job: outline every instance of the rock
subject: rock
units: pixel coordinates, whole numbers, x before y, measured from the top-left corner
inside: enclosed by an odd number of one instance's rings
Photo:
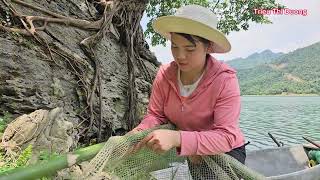
[[[0,109],[18,115],[29,113],[39,109],[52,109],[56,107],[63,107],[67,121],[77,125],[87,119],[82,125],[82,129],[88,127],[90,113],[82,113],[80,118],[79,113],[86,109],[88,100],[88,90],[84,89],[83,82],[92,88],[95,76],[95,64],[81,49],[79,45],[82,40],[96,33],[96,31],[86,30],[61,24],[49,23],[45,31],[39,31],[38,35],[48,44],[40,43],[32,37],[25,37],[16,33],[11,33],[0,31]],[[101,141],[106,140],[111,134],[119,129],[128,130],[128,124],[125,113],[128,108],[128,74],[126,46],[121,41],[123,35],[114,24],[109,32],[104,36],[94,49],[95,57],[101,64],[101,98],[96,90],[91,100],[95,116],[92,131],[86,135],[88,139],[95,139],[100,123],[100,110],[102,116]],[[86,4],[77,0],[68,1],[64,0],[55,1],[34,0],[27,3],[66,16],[79,19],[91,19],[96,20],[100,18],[92,3]],[[138,116],[134,121],[138,123],[146,109],[147,101],[150,92],[151,82],[145,78],[140,68],[136,65],[135,72],[136,92],[144,98],[137,98],[137,112]],[[142,62],[153,78],[159,64],[155,57],[148,49],[143,39],[140,44],[134,47],[141,56]],[[16,10],[21,14],[49,16],[41,12],[15,4]],[[138,31],[139,37],[143,37],[141,26]],[[5,7],[4,3],[0,2],[0,7]],[[56,123],[57,127],[64,126]],[[82,74],[77,77],[77,73]]]
[[[74,125],[66,119],[62,109],[60,108],[56,108],[50,111],[46,110],[37,110],[29,115],[25,114],[17,118],[13,122],[9,123],[3,134],[1,146],[8,154],[17,154],[21,149],[25,149],[28,145],[32,145],[32,154],[31,164],[36,162],[41,151],[46,150],[50,153],[54,153],[63,154],[69,152],[77,143],[77,138],[73,137],[74,133]]]

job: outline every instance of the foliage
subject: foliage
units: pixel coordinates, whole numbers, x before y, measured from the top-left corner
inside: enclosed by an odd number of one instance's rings
[[[180,7],[185,5],[194,4],[200,5],[208,8],[214,12],[218,17],[219,22],[218,25],[218,29],[227,34],[233,31],[248,30],[250,22],[265,24],[271,22],[266,16],[260,15],[254,13],[254,9],[266,9],[283,8],[284,6],[275,2],[275,0],[235,0],[170,0],[161,1],[157,0],[150,0],[147,6],[146,11],[147,16],[150,18],[150,22],[148,22],[146,31],[145,32],[145,37],[151,39],[151,44],[154,46],[160,44],[165,45],[166,40],[154,31],[152,27],[152,22],[160,16],[171,15]]]
[[[18,168],[19,167],[26,165],[32,154],[32,145],[28,145],[28,146],[19,156],[16,162]]]
[[[244,95],[275,95],[282,94],[286,95],[295,94],[320,94],[320,58],[319,54],[320,50],[320,42],[310,46],[296,50],[287,54],[282,55],[273,59],[267,63],[261,60],[262,63],[250,68],[243,68],[237,69],[240,84],[241,94]],[[226,62],[233,66],[234,64],[243,66],[243,64],[231,62]],[[249,61],[248,66],[251,66],[250,59],[246,59],[244,63]],[[256,61],[260,61],[257,58]]]
[[[3,133],[8,123],[10,123],[13,119],[13,118],[12,114],[7,111],[4,111],[3,114],[2,118],[0,115],[0,133]]]
[[[28,147],[22,151],[18,158],[12,157],[5,157],[3,152],[0,153],[0,173],[1,173],[14,169],[18,167],[25,167],[27,166],[32,154],[32,145],[28,145]],[[38,162],[41,163],[45,163],[49,161],[51,159],[58,156],[58,154],[56,153],[49,153],[49,152],[45,150],[46,151],[40,151],[39,157],[38,158]],[[49,180],[52,178],[50,177],[43,177],[39,179],[42,180]]]
[[[19,167],[23,167],[27,165],[29,160],[30,160],[32,152],[32,145],[30,145],[26,148],[25,148],[17,158],[15,157],[5,157],[5,156],[2,151],[0,154],[0,163],[1,161],[0,169],[0,173],[2,173],[15,168]]]

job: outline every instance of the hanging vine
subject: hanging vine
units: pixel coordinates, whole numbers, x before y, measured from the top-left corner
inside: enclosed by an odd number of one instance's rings
[[[2,0],[12,17],[12,18],[19,22],[15,26],[8,24],[0,24],[0,30],[10,32],[17,33],[34,38],[39,45],[47,52],[52,62],[59,67],[63,67],[65,63],[78,80],[78,85],[84,93],[86,106],[78,115],[83,120],[78,125],[79,131],[79,135],[89,140],[88,133],[91,132],[94,125],[98,125],[98,132],[94,132],[97,136],[98,140],[102,139],[102,124],[103,120],[102,115],[102,91],[101,84],[102,64],[95,54],[95,49],[97,45],[108,33],[114,33],[115,28],[119,33],[119,38],[121,43],[125,49],[128,69],[127,108],[123,119],[127,124],[128,129],[133,128],[137,120],[137,94],[135,81],[136,75],[136,67],[147,82],[151,83],[153,79],[143,61],[148,60],[154,64],[159,65],[146,51],[147,50],[140,24],[141,19],[148,0],[116,0],[112,1],[104,0],[100,0],[94,3],[99,3],[99,7],[103,7],[102,15],[100,19],[94,21],[82,19],[77,19],[58,14],[34,5],[18,0]],[[38,32],[46,30],[48,23],[57,23],[82,29],[97,32],[81,41],[80,46],[86,56],[90,61],[94,68],[94,73],[92,78],[88,77],[89,66],[88,61],[82,58],[78,55],[69,51],[65,48],[61,46],[49,44],[46,41]],[[42,16],[25,15],[15,9],[17,5],[32,9],[46,15]],[[95,96],[99,97],[99,110],[94,109],[94,104]],[[62,58],[65,62],[60,62],[54,58],[57,55]],[[108,129],[111,133],[111,124]]]

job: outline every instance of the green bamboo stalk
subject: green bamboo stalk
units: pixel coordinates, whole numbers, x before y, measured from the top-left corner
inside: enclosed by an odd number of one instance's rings
[[[25,167],[21,167],[1,173],[0,176],[0,180],[32,180],[37,179],[48,176],[53,175],[58,171],[69,167],[74,164],[89,160],[96,156],[100,150],[101,150],[105,143],[98,144],[83,148],[71,153],[64,155],[59,156],[49,160],[47,163],[40,163],[32,165]],[[135,142],[138,140],[140,140],[153,130],[158,129],[174,129],[175,127],[171,124],[162,125],[131,135],[129,134],[125,137],[129,143]],[[69,163],[67,162],[69,158]]]
[[[75,152],[64,155],[59,156],[52,159],[46,163],[42,163],[28,166],[26,167],[22,167],[7,171],[0,174],[0,180],[32,180],[48,176],[55,174],[59,170],[67,168],[71,162],[70,163],[70,159],[76,158],[73,160],[77,163],[80,163],[91,159],[96,155],[103,146],[106,143],[101,143],[99,144],[98,144],[76,150]],[[69,162],[68,164],[68,160],[69,158]]]

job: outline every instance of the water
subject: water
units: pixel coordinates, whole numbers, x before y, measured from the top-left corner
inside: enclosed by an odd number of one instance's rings
[[[308,143],[301,136],[311,137],[311,139],[320,141],[320,97],[301,97],[279,96],[242,96],[242,109],[240,119],[240,125],[245,135],[247,141],[251,142],[247,147],[248,150],[255,150],[267,148],[276,147],[276,145],[268,135],[269,131],[277,140],[283,142],[286,146],[295,144]]]

